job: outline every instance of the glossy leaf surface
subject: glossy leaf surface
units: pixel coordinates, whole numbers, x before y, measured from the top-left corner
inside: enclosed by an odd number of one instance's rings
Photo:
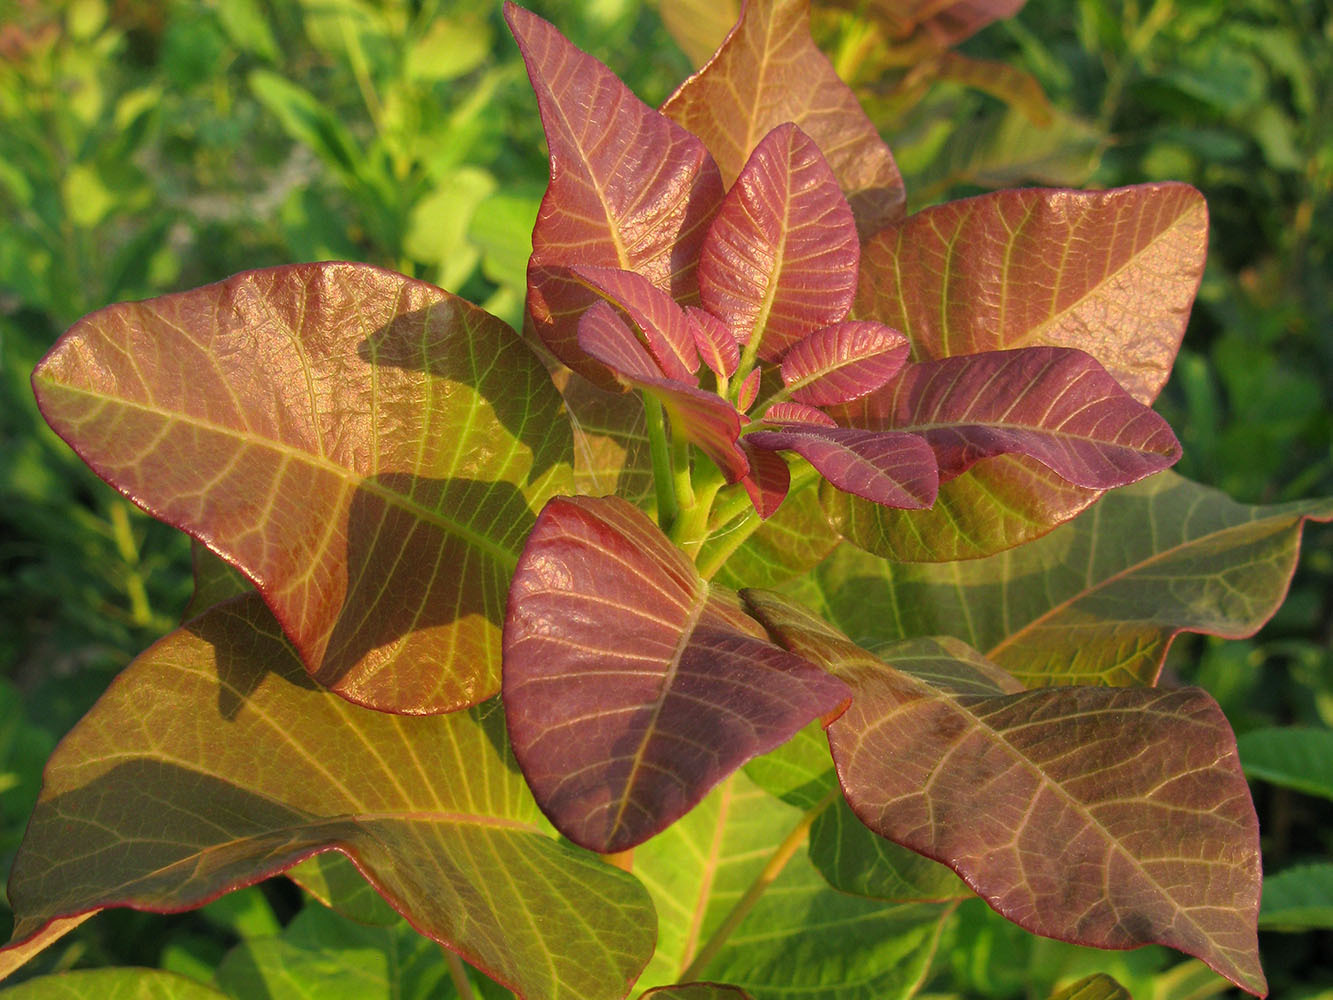
[[[62,744],[48,766],[43,794],[13,869],[8,892],[17,915],[15,942],[37,932],[51,919],[110,904],[165,911],[187,908],[285,869],[315,853],[333,848],[350,856],[384,895],[417,926],[525,997],[620,998],[652,952],[655,922],[647,895],[630,876],[549,838],[513,761],[503,750],[503,722],[495,706],[444,716],[410,718],[361,709],[312,684],[257,597],[219,606],[155,645],[120,676]]]
[[[715,158],[728,185],[734,181],[760,140],[778,125],[796,123],[823,150],[856,219],[858,231],[863,239],[904,214],[905,196],[901,176],[889,150],[855,98],[809,35],[809,0],[774,0],[745,4],[740,21],[710,61],[675,92],[663,106],[663,112],[703,140]]]
[[[684,312],[667,293],[658,288],[642,275],[614,268],[574,267],[572,273],[616,305],[622,308],[642,333],[647,347],[662,375],[668,378],[693,383],[699,360],[694,334]]]
[[[702,306],[728,324],[738,342],[747,344],[759,337],[758,355],[772,361],[807,334],[844,317],[855,295],[859,245],[854,219],[819,147],[794,124],[778,125],[759,142],[726,196],[703,243],[698,269]]]
[[[1030,189],[995,193],[930,208],[880,233],[865,246],[854,315],[891,325],[909,336],[915,361],[1031,346],[1075,347],[1093,356],[1139,402],[1151,402],[1164,383],[1176,355],[1203,268],[1207,237],[1206,208],[1197,190],[1181,184],[1157,184],[1099,192]],[[942,561],[985,556],[1035,538],[1088,507],[1098,492],[1072,485],[1025,457],[1004,455],[945,484],[933,509],[906,515],[830,495],[830,515],[847,538],[880,555],[902,561]]]
[[[568,489],[570,444],[558,399],[542,366],[509,328],[484,312],[432,286],[363,264],[295,265],[247,273],[193,291],[109,307],[80,320],[43,361],[33,378],[44,416],[94,470],[145,509],[207,544],[252,579],[317,680],[353,701],[387,710],[416,713],[446,711],[477,702],[499,690],[499,637],[505,589],[535,511],[556,489]]]
[[[815,406],[849,403],[880,388],[900,371],[910,350],[910,344],[901,333],[877,323],[865,321],[848,321],[834,324],[817,331],[792,346],[782,357],[781,372],[784,385],[797,403]]]
[[[1000,914],[1033,932],[1099,948],[1126,948],[1160,942],[1196,956],[1250,993],[1265,993],[1255,930],[1261,877],[1257,822],[1226,717],[1201,689],[1064,688],[1014,693],[1004,673],[969,653],[949,663],[958,644],[910,639],[871,656],[808,612],[774,595],[746,592],[746,602],[783,644],[841,676],[855,691],[851,706],[827,728],[842,790],[859,818],[877,833],[951,867]]]
[[[1031,545],[985,559],[942,565],[890,565],[844,545],[819,571],[825,615],[865,645],[925,634],[952,634],[978,649],[1030,687],[1054,684],[1153,684],[1172,638],[1183,630],[1236,638],[1253,634],[1281,606],[1296,562],[1304,520],[1333,520],[1333,499],[1261,507],[1239,504],[1219,492],[1166,472],[1107,494],[1094,508]]]
[[[701,141],[641,101],[603,64],[575,48],[549,23],[510,2],[505,4],[505,16],[519,44],[535,91],[551,156],[551,179],[533,233],[533,254],[529,268],[529,309],[540,337],[562,362],[591,377],[602,377],[577,351],[575,322],[593,298],[589,291],[569,279],[561,269],[576,265],[617,268],[640,273],[681,302],[696,296],[695,265],[708,220],[723,197],[723,188],[718,169]]]
[[[937,466],[929,445],[918,435],[790,423],[777,430],[754,431],[744,439],[757,448],[793,451],[805,458],[832,486],[877,504],[910,508],[928,507],[934,500],[938,484]]]
[[[605,854],[626,849],[660,831],[693,807],[707,791],[748,759],[773,748],[814,717],[835,709],[847,694],[840,682],[769,642],[728,592],[712,588],[646,516],[617,498],[555,498],[544,509],[524,551],[510,591],[504,643],[504,698],[515,755],[539,804],[558,829],[576,843]]]
[[[1032,458],[1075,485],[1103,489],[1134,482],[1166,468],[1179,458],[1180,446],[1166,421],[1151,409],[1131,398],[1092,356],[1078,350],[1040,347],[953,357],[909,366],[888,386],[842,411],[853,426],[917,433],[934,449],[942,480],[955,478],[983,459],[1017,453]]]

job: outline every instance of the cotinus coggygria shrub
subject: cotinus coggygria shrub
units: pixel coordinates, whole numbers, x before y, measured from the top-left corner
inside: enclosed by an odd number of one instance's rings
[[[1181,449],[1151,404],[1168,377],[1205,261],[1207,210],[1195,189],[1168,183],[1106,191],[1011,189],[906,214],[903,184],[890,151],[810,38],[804,0],[752,0],[715,56],[657,111],[534,14],[506,5],[550,145],[550,181],[532,236],[526,328],[521,334],[450,292],[373,266],[337,262],[274,267],[150,301],[112,305],[80,320],[41,362],[32,379],[45,418],[102,478],[197,541],[198,587],[190,618],[133,662],[56,750],[10,881],[13,964],[101,907],[179,911],[283,871],[333,909],[347,909],[347,861],[417,929],[446,947],[460,991],[465,962],[523,998],[908,997],[927,984],[936,944],[971,896],[1031,933],[1114,950],[1161,943],[1198,958],[1248,993],[1265,994],[1255,935],[1261,873],[1257,822],[1226,718],[1204,690],[1155,686],[1168,645],[1180,631],[1249,635],[1281,604],[1306,519],[1333,517],[1329,502],[1247,507],[1169,472]]]

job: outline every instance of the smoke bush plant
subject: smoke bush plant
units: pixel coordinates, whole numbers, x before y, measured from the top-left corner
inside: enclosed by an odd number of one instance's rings
[[[656,111],[534,14],[506,5],[549,137],[551,180],[533,235],[526,336],[443,290],[372,266],[330,262],[253,271],[201,289],[102,309],[73,326],[32,379],[46,419],[103,478],[200,542],[195,616],[136,659],[56,751],[8,888],[16,916],[10,966],[102,906],[183,909],[284,871],[335,909],[353,906],[338,877],[343,854],[413,926],[524,998],[621,998],[637,983],[656,997],[909,996],[927,979],[934,946],[960,900],[975,895],[1032,933],[1113,949],[1158,942],[1196,956],[1246,991],[1264,994],[1255,930],[1261,876],[1257,823],[1226,719],[1205,691],[1154,687],[1169,641],[1183,629],[1238,637],[1256,629],[1282,601],[1305,518],[1333,516],[1328,502],[1249,508],[1167,472],[1180,447],[1150,404],[1168,376],[1203,267],[1207,213],[1196,190],[1172,183],[1101,192],[1012,190],[937,206],[908,218],[893,156],[810,40],[803,0],[754,0],[712,60]]]

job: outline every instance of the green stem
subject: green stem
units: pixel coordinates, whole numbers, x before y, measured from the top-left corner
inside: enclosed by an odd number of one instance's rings
[[[688,439],[673,426],[671,438],[671,451],[673,486],[678,511],[683,512],[691,510],[697,505],[692,481],[691,458]]]
[[[147,627],[154,623],[144,578],[141,572],[139,555],[128,513],[128,505],[123,502],[114,502],[110,505],[109,514],[113,536],[117,549],[126,569],[125,587],[130,603],[131,620],[137,627]]]
[[[442,946],[441,947],[450,976],[460,1000],[475,1000],[476,995],[472,988],[466,965],[459,956],[452,951]]]
[[[694,501],[691,507],[682,511],[672,533],[672,540],[693,559],[697,558],[698,552],[710,533],[709,527],[714,499],[724,483],[721,473],[709,462],[703,464],[698,470],[698,481],[693,484]]]
[[[779,875],[800,847],[805,843],[814,820],[834,802],[840,791],[836,787],[805,813],[770,856],[763,869],[679,977],[679,981],[688,982],[701,979],[705,970],[733,932],[750,912],[766,890]]]
[[[659,526],[664,532],[670,532],[679,514],[676,497],[671,455],[666,436],[665,416],[660,402],[648,393],[642,393],[653,474]]]

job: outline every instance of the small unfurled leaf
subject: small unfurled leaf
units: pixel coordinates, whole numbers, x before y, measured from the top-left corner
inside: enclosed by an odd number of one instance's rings
[[[746,412],[755,401],[759,392],[762,374],[761,369],[755,368],[746,377],[737,390],[737,409],[741,412]]]
[[[696,263],[707,225],[724,194],[719,170],[700,140],[634,96],[608,67],[573,47],[550,23],[508,2],[504,14],[519,44],[535,91],[551,156],[551,178],[533,233],[533,254],[529,268],[529,308],[539,336],[563,363],[597,380],[605,376],[577,351],[577,317],[595,298],[587,289],[569,279],[563,269],[575,265],[616,268],[640,273],[681,303],[697,298]]]
[[[938,472],[933,452],[923,438],[913,434],[893,432],[874,432],[850,428],[817,426],[809,424],[789,424],[778,430],[755,431],[745,436],[742,442],[766,450],[791,450],[804,457],[832,486],[875,503],[895,507],[918,508],[927,507],[934,501],[938,484]]]
[[[910,345],[902,334],[878,323],[865,321],[844,321],[816,331],[791,347],[781,358],[781,379],[796,403],[818,406],[848,403],[874,392],[899,372],[908,356]]]
[[[729,482],[736,482],[750,472],[747,456],[737,441],[741,426],[739,412],[725,400],[696,386],[663,377],[649,354],[608,303],[601,301],[590,306],[579,322],[579,344],[585,353],[605,365],[626,382],[652,394],[667,410],[674,428],[700,447],[720,468]]]
[[[767,520],[777,513],[787,495],[790,484],[790,472],[786,460],[774,452],[758,448],[742,440],[739,446],[744,450],[750,471],[741,481],[751,500],[755,510],[761,519]]]
[[[843,318],[855,295],[859,245],[853,216],[818,146],[794,124],[778,125],[759,142],[721,206],[704,241],[699,262],[700,297],[705,308],[726,322],[739,343],[759,339],[758,356],[775,361],[787,348],[815,330]]]
[[[57,918],[105,905],[179,911],[279,872],[320,851],[341,850],[412,924],[526,998],[621,1000],[653,950],[655,920],[650,899],[632,877],[549,837],[505,743],[502,713],[496,704],[444,716],[406,717],[362,709],[313,684],[257,596],[221,604],[153,646],[124,671],[60,746],[48,765],[43,793],[14,864],[9,889],[16,916],[14,941],[20,943]]]
[[[765,423],[780,424],[807,424],[826,427],[838,427],[837,422],[825,412],[807,404],[783,401],[773,404],[764,412],[763,419]]]
[[[1081,979],[1051,995],[1050,1000],[1133,1000],[1129,992],[1110,976],[1103,973],[1098,973]]]
[[[816,617],[776,595],[746,591],[745,602],[782,644],[844,678],[855,693],[849,708],[826,727],[840,783],[855,814],[875,832],[951,867],[998,912],[1033,933],[1107,949],[1162,943],[1201,958],[1219,973],[1257,996],[1265,992],[1255,929],[1261,877],[1257,822],[1227,722],[1218,705],[1201,689],[1060,688],[1014,693],[1016,682],[955,640],[907,640],[870,655]]]
[[[858,232],[864,238],[903,216],[906,192],[892,155],[858,101],[811,38],[809,28],[809,0],[774,0],[746,4],[739,23],[706,66],[684,83],[663,106],[663,112],[701,138],[715,158],[728,185],[736,179],[759,141],[779,124],[795,123],[823,150],[856,219]]]
[[[1163,470],[1179,458],[1181,448],[1165,419],[1131,397],[1093,358],[1080,350],[1042,347],[952,357],[907,367],[889,386],[845,409],[846,421],[854,426],[917,433],[930,443],[939,463],[941,479],[952,479],[983,459],[1013,453],[1031,457],[1075,485],[1101,489],[1124,485]]]
[[[684,312],[669,295],[640,274],[614,268],[572,267],[571,272],[616,305],[621,307],[644,335],[646,346],[656,362],[661,374],[668,378],[694,384],[694,374],[700,365],[693,332]]]
[[[704,362],[714,373],[728,377],[735,373],[739,364],[740,353],[737,341],[722,320],[703,309],[689,305],[685,310],[697,351]]]
[[[1240,505],[1219,492],[1167,472],[1106,494],[1093,509],[1034,543],[993,557],[950,564],[893,565],[844,545],[818,570],[825,611],[837,625],[865,646],[917,635],[951,634],[969,643],[1031,687],[1058,684],[1154,684],[1172,638],[1183,630],[1236,638],[1251,635],[1281,606],[1295,565],[1305,520],[1333,521],[1333,499],[1266,506]]]
[[[1264,781],[1311,795],[1333,800],[1333,731],[1313,728],[1273,727],[1248,731],[1239,737],[1238,745],[1244,770],[1248,778]]]
[[[504,652],[504,697],[514,751],[542,810],[572,841],[605,854],[626,849],[660,831],[693,807],[708,790],[750,758],[774,748],[814,717],[834,710],[846,695],[842,683],[769,642],[728,592],[711,587],[647,517],[618,498],[554,498],[542,512],[526,546],[509,593]]]
[[[242,570],[256,585],[318,681],[359,704],[413,714],[451,710],[484,700],[499,688],[499,643],[504,593],[535,511],[553,493],[569,489],[571,444],[558,397],[543,366],[512,330],[483,311],[429,284],[363,264],[323,263],[251,271],[199,289],[99,310],[77,323],[44,359],[32,378],[44,416],[98,474],[157,517],[184,530]]]

